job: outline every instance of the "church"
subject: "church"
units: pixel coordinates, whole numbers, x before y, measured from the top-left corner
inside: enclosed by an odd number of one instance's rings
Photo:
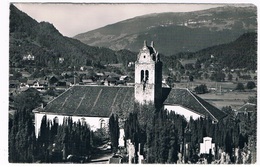
[[[159,52],[155,49],[153,41],[149,47],[145,40],[143,46],[140,50],[135,63],[135,82],[134,86],[116,86],[82,85],[76,85],[71,87],[50,102],[44,107],[40,107],[33,110],[35,117],[35,125],[36,135],[38,135],[42,118],[45,114],[49,120],[57,119],[60,125],[62,124],[63,118],[70,116],[75,122],[79,120],[87,122],[92,130],[108,126],[108,123],[110,114],[116,110],[121,110],[128,113],[132,112],[134,109],[134,104],[137,103],[144,104],[151,103],[158,107],[161,107],[169,111],[173,111],[178,114],[184,115],[188,121],[192,116],[194,120],[203,117],[210,117],[215,124],[226,116],[226,114],[199,97],[188,89],[182,88],[171,88],[162,86],[162,69],[163,63],[161,62]]]

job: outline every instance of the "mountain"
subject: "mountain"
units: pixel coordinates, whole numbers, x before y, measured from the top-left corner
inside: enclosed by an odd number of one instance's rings
[[[257,14],[255,6],[240,7],[232,6],[226,6],[201,11],[181,13],[165,13],[151,14],[133,18],[113,24],[88,32],[76,35],[74,38],[79,40],[86,44],[93,46],[98,46],[107,47],[114,50],[127,49],[137,52],[142,44],[144,40],[151,41],[152,39],[155,43],[157,48],[160,48],[160,52],[166,55],[171,55],[180,52],[193,52],[212,46],[227,43],[234,40],[244,33],[249,32],[255,32],[257,28]]]
[[[184,69],[189,71],[196,75],[202,71],[213,71],[218,72],[223,70],[221,69],[226,69],[228,73],[232,69],[242,69],[246,71],[251,70],[255,71],[257,68],[257,33],[252,32],[250,33],[246,33],[242,35],[235,40],[229,43],[214,46],[200,50],[196,52],[183,52],[169,56],[162,57],[164,61],[168,68],[174,69],[174,71],[183,71]]]
[[[211,66],[209,65],[213,62],[219,66],[219,68],[239,69],[256,70],[257,68],[257,33],[252,32],[250,33],[246,33],[240,36],[239,38],[232,42],[207,48],[191,54],[187,57],[192,58],[196,58],[199,62],[203,63],[207,66]]]
[[[122,63],[126,66],[129,61],[134,62],[136,59],[137,52],[133,52],[128,50],[123,50],[113,51],[113,50],[101,47],[95,47],[84,44],[78,40],[62,36],[56,28],[52,24],[45,22],[39,23],[24,13],[19,10],[12,4],[10,6],[10,39],[9,59],[11,67],[22,67],[29,66],[55,68],[60,67],[65,69],[69,66],[75,66],[90,65],[99,68],[105,65],[115,63]],[[214,55],[216,63],[221,65],[222,67],[239,68],[256,69],[257,49],[257,45],[256,38],[257,34],[253,32],[254,33],[246,33],[236,38],[230,42],[223,44],[216,45],[193,52],[184,52],[177,54],[172,54],[169,56],[162,55],[161,58],[164,64],[164,71],[167,71],[167,67],[177,70],[181,63],[177,60],[184,59],[196,59],[201,63],[208,65],[211,63],[210,56]],[[23,57],[29,54],[34,55],[35,59],[34,63],[28,62],[23,60]],[[155,47],[161,51],[160,43],[155,43]],[[59,64],[59,58],[64,58],[64,62]],[[143,40],[140,45],[137,45],[138,50],[143,44]],[[173,45],[173,49],[177,46]]]
[[[23,67],[28,66],[45,67],[52,68],[74,66],[90,65],[99,67],[106,64],[113,63],[126,63],[136,57],[136,54],[124,50],[115,52],[113,50],[101,47],[97,47],[89,46],[75,39],[69,38],[61,35],[57,29],[51,24],[47,22],[38,22],[30,17],[26,13],[19,11],[12,3],[10,6],[10,38],[9,45],[9,62],[11,67]],[[29,55],[33,55],[36,59],[33,61],[27,61],[23,60],[24,56],[28,56]],[[60,58],[64,59],[64,62],[60,63],[59,60]]]

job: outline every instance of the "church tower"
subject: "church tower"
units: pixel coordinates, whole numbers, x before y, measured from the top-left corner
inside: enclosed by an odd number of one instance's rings
[[[155,50],[153,41],[151,42],[151,46],[147,46],[146,41],[144,41],[144,44],[137,57],[137,61],[135,63],[135,98],[136,102],[138,102],[142,104],[148,103],[152,103],[156,105],[156,106],[161,105],[162,101],[161,102],[162,96],[162,63],[160,60],[159,53]]]

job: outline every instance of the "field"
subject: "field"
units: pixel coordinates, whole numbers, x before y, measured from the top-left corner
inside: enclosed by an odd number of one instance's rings
[[[209,93],[203,94],[199,94],[198,96],[217,107],[217,108],[222,109],[222,107],[229,106],[236,110],[237,109],[247,102],[249,96],[256,96],[257,92],[256,93],[256,89],[250,91],[246,90],[243,92],[233,91],[236,87],[237,83],[229,82],[221,82],[201,81],[197,81],[193,82],[183,82],[175,84],[175,87],[180,88],[188,88],[193,91],[196,86],[201,84],[205,84],[210,91]],[[246,85],[247,81],[244,81],[243,84]]]

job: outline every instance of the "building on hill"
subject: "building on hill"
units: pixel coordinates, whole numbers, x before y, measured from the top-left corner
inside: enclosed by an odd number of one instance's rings
[[[175,89],[168,87],[162,87],[162,63],[160,59],[159,53],[155,50],[153,41],[148,47],[145,40],[143,47],[140,50],[135,63],[135,81],[134,86],[109,86],[87,85],[76,85],[70,88],[56,98],[51,101],[43,108],[42,107],[34,109],[35,119],[36,136],[38,134],[42,117],[46,115],[48,119],[52,120],[58,118],[61,125],[64,117],[71,116],[74,121],[79,121],[77,120],[85,121],[89,124],[92,130],[102,127],[104,124],[108,124],[109,117],[112,112],[122,111],[125,113],[133,112],[135,103],[139,103],[143,104],[148,103],[154,103],[156,107],[162,107],[170,111],[174,111],[179,114],[184,115],[188,120],[191,116],[195,119],[202,117],[209,117],[216,123],[221,119],[226,116],[226,114],[202,99],[187,89]]]
[[[252,103],[246,103],[234,112],[236,113],[234,114],[243,116],[247,115],[251,115],[250,114],[257,111],[257,105]]]

